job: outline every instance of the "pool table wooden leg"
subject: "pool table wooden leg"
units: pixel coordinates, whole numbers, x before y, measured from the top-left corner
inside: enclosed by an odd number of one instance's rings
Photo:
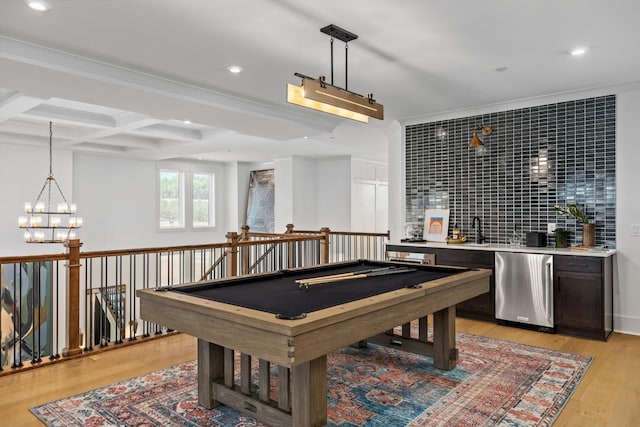
[[[437,312],[433,313],[433,338],[434,352],[433,356],[434,362],[434,366],[439,369],[448,370],[455,368],[457,360],[457,354],[455,335],[455,306],[451,306]]]
[[[197,361],[198,395],[198,403],[206,408],[211,409],[219,404],[213,398],[212,383],[216,380],[222,380],[224,377],[224,347],[208,342],[202,339],[198,339],[197,344],[197,349],[198,357]]]
[[[327,423],[327,359],[326,355],[305,363],[291,368],[292,374],[292,423],[293,427],[310,427],[325,426]]]

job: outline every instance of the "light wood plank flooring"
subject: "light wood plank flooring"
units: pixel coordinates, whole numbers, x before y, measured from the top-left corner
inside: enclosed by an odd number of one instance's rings
[[[527,344],[594,356],[594,360],[586,375],[553,426],[640,426],[640,336],[614,334],[608,342],[603,342],[542,333],[502,326],[487,322],[458,319],[457,326],[459,331]],[[35,426],[42,425],[29,411],[30,407],[92,389],[185,361],[196,359],[196,340],[186,335],[178,334],[169,337],[158,339],[112,351],[104,352],[15,374],[0,377],[0,426]]]

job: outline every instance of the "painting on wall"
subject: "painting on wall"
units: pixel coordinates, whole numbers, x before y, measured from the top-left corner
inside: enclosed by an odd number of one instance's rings
[[[275,178],[274,169],[265,170],[251,171],[250,176],[248,192],[248,196],[247,211],[245,223],[251,232],[262,232],[273,233],[275,228],[275,212],[274,208],[275,198]]]
[[[429,241],[442,242],[446,242],[447,238],[449,221],[449,209],[428,209],[425,211],[424,222],[424,240]]]
[[[0,343],[0,367],[19,366],[24,360],[38,360],[44,355],[51,355],[51,343],[52,321],[49,317],[51,301],[51,288],[50,284],[52,262],[35,262],[33,263],[5,264],[0,267],[1,292]]]

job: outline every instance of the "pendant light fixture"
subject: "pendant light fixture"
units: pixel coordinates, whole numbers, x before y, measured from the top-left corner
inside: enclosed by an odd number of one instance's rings
[[[28,243],[63,243],[76,238],[75,230],[83,225],[83,219],[77,215],[75,204],[68,202],[52,173],[52,122],[49,122],[49,173],[45,180],[44,184],[34,203],[26,202],[24,206],[25,215],[18,217],[19,227],[24,230],[24,240]],[[52,188],[55,193],[52,195]],[[52,206],[56,203],[55,208]]]
[[[293,74],[301,78],[302,82],[300,86],[288,84],[287,89],[287,102],[335,115],[366,123],[370,117],[382,120],[384,116],[383,106],[375,101],[372,94],[364,96],[348,90],[348,42],[357,39],[357,35],[332,24],[322,28],[320,31],[330,36],[331,56],[331,81],[327,84],[325,76],[320,76],[318,80],[299,73]],[[333,84],[333,44],[334,38],[343,41],[345,45],[345,88],[341,88]]]

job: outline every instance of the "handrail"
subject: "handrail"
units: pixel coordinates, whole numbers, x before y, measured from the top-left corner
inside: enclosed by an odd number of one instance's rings
[[[94,323],[96,301],[91,297],[96,289],[109,289],[115,283],[123,286],[122,325],[129,325],[113,343],[120,344],[125,337],[129,340],[169,332],[160,325],[151,324],[139,318],[139,303],[135,294],[137,290],[258,272],[265,272],[361,258],[383,259],[384,245],[390,233],[338,232],[325,228],[310,231],[296,230],[288,223],[286,233],[252,233],[247,226],[242,228],[242,233],[230,232],[226,234],[227,241],[203,244],[91,251],[80,251],[82,244],[78,239],[66,243],[67,252],[50,254],[0,257],[2,267],[13,265],[9,271],[12,275],[11,295],[21,298],[27,287],[39,282],[41,287],[33,292],[47,292],[46,306],[40,304],[42,297],[26,303],[33,304],[32,312],[50,316],[50,332],[42,331],[51,345],[49,360],[58,359],[57,349],[62,348],[63,360],[93,350],[98,331],[103,325]],[[12,371],[22,370],[20,342],[14,348]],[[9,316],[3,316],[0,325],[3,334],[15,325],[6,323]],[[40,324],[42,319],[33,318],[31,322]],[[39,364],[40,350],[36,350],[39,359],[30,368]],[[7,373],[0,363],[0,375]]]
[[[375,232],[377,233],[359,232],[337,231],[329,231],[329,234],[334,235],[358,236],[364,236],[385,237],[390,238],[390,231],[383,233]],[[294,233],[305,234],[320,234],[320,231],[316,230],[295,230]]]
[[[85,258],[109,256],[115,256],[139,254],[165,252],[174,252],[194,250],[220,248],[226,248],[231,247],[231,244],[227,242],[221,243],[213,243],[190,245],[185,245],[165,247],[138,248],[134,249],[123,249],[99,251],[81,252],[81,258]]]
[[[58,254],[50,254],[34,255],[12,256],[6,256],[0,257],[0,264],[8,264],[27,263],[49,261],[62,261],[68,259],[68,254],[64,253]]]

